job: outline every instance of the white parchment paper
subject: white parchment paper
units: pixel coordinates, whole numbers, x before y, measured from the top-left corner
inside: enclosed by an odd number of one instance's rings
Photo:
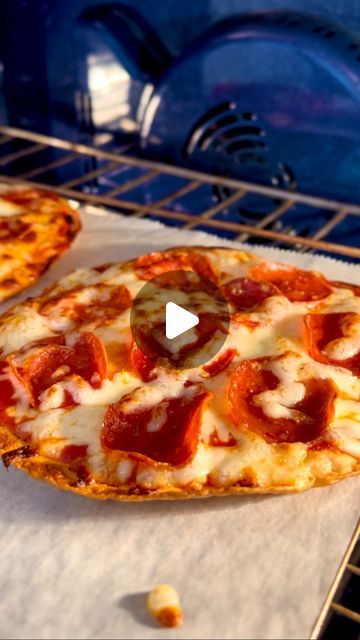
[[[93,501],[60,491],[35,481],[12,469],[0,471],[0,529],[1,551],[0,591],[0,638],[7,638],[300,638],[308,638],[355,526],[359,511],[359,478],[348,479],[332,487],[317,489],[299,495],[215,498],[191,501],[127,504]],[[134,220],[88,207],[82,210],[84,228],[70,252],[31,291],[31,296],[74,268],[130,258],[142,253],[180,244],[234,245],[200,232],[181,231],[149,221]],[[168,582],[178,589],[185,611],[185,625],[179,630],[162,630],[153,623],[146,614],[144,593],[160,582]],[[291,252],[259,248],[256,253],[320,270],[332,278],[360,283],[360,267],[317,256],[307,256]],[[2,305],[1,312],[14,301]]]

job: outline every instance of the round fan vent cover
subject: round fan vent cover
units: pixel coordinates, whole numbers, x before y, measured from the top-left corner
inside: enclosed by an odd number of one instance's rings
[[[263,183],[346,200],[353,200],[359,192],[360,159],[359,146],[360,86],[358,80],[360,69],[360,44],[354,36],[333,23],[319,23],[319,18],[277,12],[239,17],[215,26],[171,65],[158,82],[144,112],[141,125],[142,145],[153,154],[171,162],[190,165],[203,170]]]
[[[214,163],[219,167],[221,172],[232,174],[241,173],[242,177],[255,178],[262,182],[269,182],[274,186],[289,189],[296,189],[296,182],[294,172],[285,162],[281,161],[274,165],[269,159],[268,154],[269,148],[266,135],[265,124],[260,122],[257,114],[249,111],[239,112],[235,103],[230,101],[226,101],[215,106],[205,112],[192,128],[183,148],[183,157],[185,161],[193,160],[199,166]]]

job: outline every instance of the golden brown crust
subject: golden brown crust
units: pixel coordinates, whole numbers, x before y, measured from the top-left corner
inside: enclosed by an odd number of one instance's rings
[[[198,488],[182,488],[174,487],[170,489],[166,487],[160,489],[148,490],[141,489],[125,484],[120,487],[112,487],[94,482],[86,486],[78,483],[76,475],[69,471],[67,465],[57,464],[39,456],[35,456],[30,458],[14,459],[11,464],[16,467],[26,472],[35,479],[44,481],[62,490],[68,490],[86,497],[101,500],[110,499],[120,501],[136,502],[148,500],[169,500],[227,496],[227,495],[272,494],[299,493],[303,490],[292,486],[246,487],[235,485],[224,488],[217,488],[206,485]],[[340,476],[337,474],[333,477],[329,477],[324,481],[315,483],[306,489],[329,485],[351,476],[357,475],[360,470]]]
[[[29,190],[11,189],[0,193],[0,198],[17,207],[20,212],[8,217],[2,217],[0,204],[0,224],[9,225],[17,232],[13,234],[0,236],[0,260],[2,264],[2,275],[0,281],[0,303],[13,296],[36,283],[42,275],[70,246],[81,228],[80,214],[70,206],[68,202],[53,193],[33,189]]]
[[[136,502],[152,500],[169,500],[227,496],[232,495],[275,494],[298,493],[303,490],[290,485],[251,487],[238,484],[222,488],[207,485],[203,486],[190,486],[182,488],[172,486],[149,490],[130,484],[115,487],[93,481],[87,484],[80,480],[76,472],[71,470],[70,465],[55,461],[37,454],[23,456],[22,448],[28,448],[28,443],[18,438],[5,426],[0,426],[0,456],[10,452],[13,454],[6,459],[6,466],[11,465],[27,473],[34,479],[47,482],[59,489],[69,491],[92,499],[105,500],[110,499],[119,501]],[[307,489],[329,485],[351,476],[357,475],[360,471],[360,463],[353,471],[342,474],[330,474],[308,486]],[[20,449],[20,455],[15,455]]]

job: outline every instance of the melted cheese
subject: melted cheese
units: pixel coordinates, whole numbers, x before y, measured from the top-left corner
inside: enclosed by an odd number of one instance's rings
[[[332,434],[335,439],[340,450],[348,454],[360,459],[360,396],[358,401],[349,399],[337,398],[335,404],[334,419],[332,423]]]
[[[166,422],[167,418],[168,402],[165,401],[159,405],[154,407],[152,410],[151,417],[148,423],[146,428],[148,432],[153,432],[160,431]]]
[[[234,252],[224,251],[220,249],[214,249],[212,259],[216,267],[216,271],[219,273],[221,284],[233,279],[246,276],[249,269],[256,264],[262,261],[258,257],[246,252],[236,251]],[[206,249],[202,252],[206,257],[207,253]]]
[[[123,459],[117,466],[117,476],[121,484],[122,483],[126,483],[130,478],[133,472],[135,465],[134,461],[131,460],[127,458]]]
[[[344,335],[344,337],[330,341],[323,350],[324,355],[332,359],[340,361],[354,357],[360,350],[360,315],[354,320],[349,321],[347,317],[342,321],[342,328]]]
[[[303,316],[320,303],[292,303],[283,296],[272,296],[264,301],[258,311],[251,313],[252,326],[241,323],[241,318],[232,320],[228,336],[218,355],[232,347],[238,352],[228,369],[211,378],[195,361],[190,363],[192,368],[181,370],[157,368],[158,378],[145,384],[136,373],[121,370],[96,389],[76,375],[50,386],[41,396],[40,411],[26,414],[32,411],[21,396],[16,398],[16,414],[29,417],[21,427],[36,442],[46,441],[56,452],[55,438],[62,446],[66,443],[88,445],[89,465],[95,480],[114,484],[132,481],[147,489],[171,486],[201,486],[209,480],[213,486],[226,487],[238,482],[253,483],[260,487],[279,486],[301,489],[311,485],[315,476],[321,478],[337,469],[336,464],[350,473],[360,456],[360,379],[346,369],[316,362],[307,353],[303,333]],[[224,401],[229,373],[242,360],[287,353],[281,359],[275,360],[269,366],[280,382],[278,389],[261,392],[253,399],[268,417],[274,419],[294,417],[294,406],[304,398],[305,389],[302,381],[312,377],[333,379],[341,395],[336,402],[334,418],[327,431],[339,444],[341,462],[329,452],[311,452],[304,443],[269,444],[259,435],[246,433],[231,426]],[[155,466],[133,460],[120,453],[109,457],[100,446],[100,430],[108,405],[125,399],[124,408],[130,412],[155,407],[147,429],[151,432],[160,431],[166,419],[165,399],[183,396],[186,381],[194,384],[186,389],[186,393],[197,393],[197,384],[203,385],[214,394],[203,413],[199,445],[193,460],[180,468],[170,468],[165,465]],[[54,335],[53,331],[71,327],[67,318],[41,316],[34,305],[26,303],[17,307],[0,325],[0,346],[5,354],[18,350],[33,341]],[[93,304],[95,285],[105,283],[112,285],[124,284],[134,297],[144,283],[135,277],[132,267],[126,264],[111,266],[101,273],[91,269],[80,269],[63,279],[51,292],[53,296],[81,285],[89,288],[80,291],[78,300],[85,304]],[[259,261],[254,256],[216,250],[210,256],[223,281],[246,275],[249,267]],[[129,309],[104,326],[83,325],[82,330],[93,330],[106,345],[129,342]],[[360,312],[360,301],[351,291],[342,289],[340,295],[334,293],[321,303],[321,312],[348,311]],[[359,335],[357,324],[339,345],[328,345],[339,360],[352,356]],[[236,446],[209,446],[213,433],[224,443],[235,437]],[[69,409],[60,409],[67,391],[80,405]],[[184,345],[191,336],[190,332],[184,339]],[[69,345],[76,334],[66,340]]]
[[[254,396],[252,401],[261,408],[264,414],[271,419],[279,419],[283,418],[294,419],[300,415],[300,412],[291,408],[292,407],[303,400],[305,396],[305,386],[301,383],[297,382],[293,382],[286,385],[281,385],[273,390],[268,390]]]
[[[65,395],[65,391],[68,391],[77,403],[84,406],[92,406],[110,404],[115,403],[120,400],[122,396],[133,391],[138,387],[140,382],[138,377],[128,372],[119,372],[114,376],[112,380],[105,380],[100,388],[95,389],[87,382],[75,375],[71,377],[55,384],[41,394],[40,398],[41,402],[40,407],[40,411],[46,411],[57,408],[63,403]]]
[[[77,445],[95,445],[97,452],[100,445],[99,437],[101,424],[107,408],[103,406],[78,406],[70,409],[57,409],[50,411],[41,411],[33,420],[22,423],[22,431],[31,435],[34,441],[38,442],[43,439],[54,438],[66,439],[69,443]]]
[[[342,419],[344,420],[334,421],[332,429],[334,437],[338,440],[337,444],[340,450],[356,458],[360,459],[360,421],[357,421],[349,419]]]
[[[348,313],[352,312],[359,313],[359,297],[354,294],[352,290],[346,289],[336,289],[336,293],[333,293],[329,298],[325,307],[321,309],[321,313]]]
[[[7,319],[0,324],[0,349],[5,356],[26,346],[28,343],[50,337],[54,335],[53,331],[49,327],[45,318],[36,312],[35,308],[30,305],[16,305]]]
[[[143,411],[147,409],[160,404],[164,400],[179,397],[184,395],[184,383],[187,377],[185,372],[171,371],[169,376],[165,370],[159,368],[159,376],[153,383],[143,384],[137,378],[137,384],[131,389],[132,393],[128,396],[128,389],[123,389],[123,396],[126,396],[126,403],[124,403],[123,410],[127,413],[132,413],[135,411]],[[186,394],[190,397],[197,394],[197,388],[191,387],[186,390]]]
[[[323,353],[328,357],[335,360],[340,361],[346,360],[351,358],[358,354],[360,350],[360,346],[359,342],[360,336],[360,325],[359,328],[359,335],[352,338],[348,337],[339,339],[332,341],[323,349]]]
[[[14,203],[11,202],[0,197],[0,218],[3,217],[11,217],[22,213],[23,209],[19,206]]]

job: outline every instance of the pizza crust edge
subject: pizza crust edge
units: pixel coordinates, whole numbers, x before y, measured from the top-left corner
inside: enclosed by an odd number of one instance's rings
[[[103,500],[113,499],[112,500],[128,502],[138,502],[150,500],[168,500],[226,496],[243,494],[252,495],[262,495],[301,493],[310,489],[328,486],[360,473],[360,461],[354,470],[343,474],[335,473],[330,474],[304,488],[283,485],[279,486],[274,485],[257,487],[234,485],[224,488],[205,486],[198,488],[181,488],[177,487],[146,490],[125,483],[118,488],[93,481],[89,484],[81,483],[75,471],[71,470],[70,465],[36,454],[32,455],[28,444],[17,437],[5,425],[0,425],[0,455],[10,454],[7,462],[3,461],[6,467],[12,466],[26,473],[36,480],[44,481],[58,489],[69,491],[88,498]],[[20,453],[24,449],[30,453]],[[20,455],[16,455],[17,450]]]
[[[69,201],[57,195],[56,203],[59,210],[57,215],[62,215],[64,223],[66,224],[66,231],[62,238],[65,246],[57,250],[55,244],[49,253],[49,257],[38,263],[39,267],[34,273],[28,270],[28,264],[25,262],[21,265],[24,270],[24,276],[23,281],[16,279],[16,283],[6,290],[0,291],[0,304],[31,288],[39,282],[41,278],[51,267],[57,261],[71,248],[74,241],[79,233],[82,229],[82,223],[79,211],[72,206]],[[48,192],[44,190],[34,189],[34,193],[38,194],[39,198],[43,197],[45,201]],[[16,216],[21,219],[25,218],[31,214],[31,212],[24,211],[24,213]],[[15,241],[15,249],[14,254],[16,258],[17,245]],[[8,193],[17,190],[9,188]],[[33,251],[38,247],[35,241]],[[41,215],[41,203],[40,202],[39,213]],[[39,250],[43,249],[40,242]]]

